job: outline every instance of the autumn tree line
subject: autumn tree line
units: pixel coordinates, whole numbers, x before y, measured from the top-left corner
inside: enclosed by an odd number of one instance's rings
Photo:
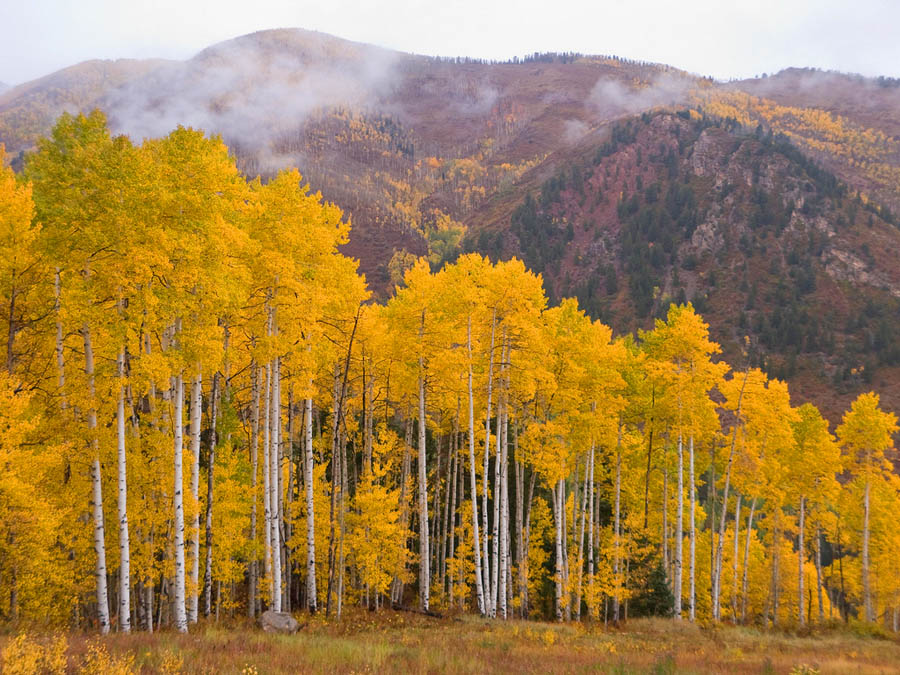
[[[65,116],[25,159],[23,172],[0,171],[0,287],[6,349],[0,389],[0,614],[5,622],[46,622],[101,631],[187,629],[201,618],[302,610],[340,617],[344,606],[415,607],[422,611],[470,611],[492,618],[531,617],[616,622],[640,614],[672,615],[677,620],[794,625],[852,618],[897,629],[900,614],[900,531],[893,522],[900,505],[900,483],[889,461],[898,418],[881,409],[876,393],[861,394],[834,430],[812,404],[792,405],[786,384],[745,363],[727,365],[692,305],[673,305],[653,329],[618,338],[568,300],[549,308],[541,279],[516,260],[494,263],[474,253],[434,271],[423,258],[410,267],[392,299],[374,303],[355,262],[338,252],[350,229],[340,210],[309,191],[295,169],[265,182],[243,178],[223,142],[184,127],[139,145],[111,135],[100,112],[86,116]]]

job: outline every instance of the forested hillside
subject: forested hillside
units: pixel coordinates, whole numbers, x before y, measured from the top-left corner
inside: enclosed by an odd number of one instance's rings
[[[795,381],[803,397],[825,406],[834,420],[859,388],[876,384],[895,401],[900,354],[894,337],[900,333],[900,270],[893,262],[900,253],[900,232],[891,211],[873,205],[801,153],[787,138],[760,127],[753,129],[690,109],[679,113],[650,113],[615,124],[606,143],[571,154],[546,180],[525,186],[522,201],[492,204],[484,210],[485,225],[470,234],[464,246],[500,259],[515,255],[546,278],[552,298],[576,296],[589,313],[624,331],[647,326],[652,317],[663,317],[670,303],[690,301],[709,319],[713,335],[733,361],[741,359],[749,337],[749,361],[773,375]]]
[[[850,619],[900,629],[899,480],[892,469],[897,418],[873,391],[856,397],[833,426],[815,406],[792,399],[786,382],[759,368],[760,347],[748,338],[725,359],[704,318],[722,310],[725,300],[692,286],[701,275],[738,288],[748,324],[764,321],[760,341],[795,335],[761,311],[766,305],[821,313],[831,284],[849,284],[827,262],[854,253],[859,231],[886,237],[876,256],[895,241],[890,225],[790,146],[764,132],[745,135],[696,113],[650,115],[615,128],[607,143],[524,199],[514,210],[509,231],[487,241],[507,258],[515,245],[525,257],[495,262],[472,252],[438,268],[422,258],[400,268],[395,293],[375,303],[356,262],[340,252],[351,231],[342,211],[311,191],[295,168],[262,180],[245,178],[223,141],[183,127],[141,143],[109,133],[104,115],[64,116],[22,161],[22,173],[0,172],[1,296],[7,362],[0,379],[0,613],[9,622],[55,624],[104,632],[171,627],[184,633],[202,617],[301,609],[339,616],[347,606],[416,606],[425,614],[460,609],[494,618],[524,617],[608,621],[648,615],[788,627]],[[833,325],[812,333],[809,322],[791,344],[801,355],[832,339]],[[796,283],[782,287],[756,272],[758,260],[793,268]],[[631,326],[647,320],[647,330],[611,330],[604,315],[617,306]],[[748,176],[721,158],[735,155],[761,159]],[[572,260],[589,241],[598,247],[586,264]],[[817,221],[822,212],[845,216],[842,224]],[[601,248],[623,252],[599,266]],[[600,289],[580,288],[600,271]],[[583,297],[558,301],[569,285]]]
[[[20,171],[27,151],[63,111],[104,109],[114,133],[128,133],[134,142],[164,135],[181,123],[222,135],[245,175],[269,180],[282,168],[296,166],[315,189],[342,208],[354,225],[340,251],[357,259],[373,293],[384,301],[417,257],[427,256],[434,269],[465,251],[520,257],[545,274],[551,299],[577,294],[587,311],[620,331],[649,327],[670,300],[691,299],[710,320],[712,335],[735,363],[745,336],[751,338],[751,363],[790,381],[800,396],[819,405],[834,423],[855,395],[877,385],[889,406],[900,408],[897,344],[898,298],[896,216],[900,209],[900,91],[895,80],[796,69],[741,82],[719,83],[666,66],[604,56],[542,53],[501,63],[403,54],[303,30],[272,30],[217,44],[182,62],[141,61],[87,62],[0,94],[0,136]]]

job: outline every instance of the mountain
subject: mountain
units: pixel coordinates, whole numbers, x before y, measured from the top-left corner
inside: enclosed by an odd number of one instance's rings
[[[10,88],[10,85],[9,85],[4,82],[0,82],[0,94],[2,94],[2,93]]]
[[[371,284],[382,291],[390,287],[390,261],[396,249],[422,255],[428,248],[427,232],[435,222],[461,221],[497,188],[508,189],[520,175],[559,148],[616,116],[640,110],[648,105],[675,102],[699,79],[666,66],[635,63],[616,58],[537,55],[519,62],[495,64],[459,59],[438,59],[399,53],[302,30],[275,30],[256,33],[212,46],[185,62],[89,62],[22,86],[0,97],[0,137],[14,153],[28,148],[62,110],[99,106],[107,112],[112,128],[139,138],[164,134],[180,122],[220,134],[237,155],[244,172],[267,175],[286,165],[298,165],[312,185],[350,212],[355,226],[348,252],[360,258]]]
[[[900,401],[900,269],[900,230],[832,174],[815,163],[784,138],[754,131],[722,119],[689,111],[647,113],[615,125],[606,143],[571,152],[549,177],[536,172],[522,181],[523,196],[486,205],[472,218],[482,223],[464,242],[464,248],[483,251],[496,258],[521,257],[529,267],[543,274],[552,298],[577,296],[582,307],[622,331],[647,327],[655,316],[663,317],[670,302],[692,301],[708,320],[730,363],[758,365],[791,382],[800,399],[814,400],[827,412],[837,416],[860,389],[877,387],[889,401]]]
[[[786,134],[801,148],[855,189],[860,190],[896,211],[900,211],[900,78],[866,78],[856,75],[796,68],[790,68],[772,76],[734,83],[726,87],[732,95],[722,97],[750,120],[772,127]]]
[[[62,110],[104,109],[113,129],[138,139],[166,133],[180,123],[223,135],[246,174],[268,177],[284,166],[298,166],[313,188],[342,207],[354,223],[346,253],[358,258],[372,288],[386,296],[413,257],[427,254],[435,265],[469,249],[500,257],[519,256],[545,276],[553,298],[576,294],[587,309],[620,331],[649,326],[670,300],[691,300],[701,307],[732,363],[748,360],[790,379],[796,390],[835,414],[859,390],[877,386],[891,407],[900,408],[900,357],[895,346],[900,328],[900,271],[895,263],[900,246],[894,212],[900,213],[900,81],[794,68],[754,80],[720,83],[667,66],[608,56],[537,54],[503,63],[404,54],[295,28],[259,32],[211,46],[187,61],[91,61],[0,93],[0,140],[13,152],[26,151]]]
[[[97,107],[100,96],[159,67],[166,62],[159,60],[137,60],[121,59],[113,61],[96,60],[84,62],[30,82],[0,92],[0,142],[5,142],[8,152],[18,152],[31,146],[36,138],[47,133],[57,117],[64,111],[85,111]]]

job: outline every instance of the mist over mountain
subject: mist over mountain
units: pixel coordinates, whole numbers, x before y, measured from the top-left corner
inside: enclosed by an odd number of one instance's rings
[[[338,105],[365,107],[375,103],[389,90],[394,78],[393,67],[400,55],[386,50],[344,41],[317,33],[284,30],[252,35],[212,46],[185,62],[170,63],[111,90],[98,100],[98,105],[109,113],[112,127],[137,138],[162,136],[179,124],[207,130],[222,135],[225,140],[251,148],[264,155],[278,135],[303,123],[312,112]],[[274,157],[268,160],[273,168],[284,166],[284,160]]]
[[[501,63],[410,55],[298,29],[281,29],[251,34],[211,46],[187,61],[130,60],[86,62],[0,93],[0,139],[14,154],[27,151],[61,113],[103,109],[114,131],[139,139],[163,135],[181,123],[223,136],[245,174],[269,178],[282,167],[297,166],[315,191],[342,207],[354,225],[345,252],[357,258],[374,291],[386,297],[412,259],[427,255],[435,266],[469,249],[499,258],[520,257],[545,276],[554,299],[577,294],[583,305],[619,331],[648,326],[673,301],[691,300],[701,307],[730,359],[737,362],[749,340],[748,359],[790,380],[799,393],[833,411],[844,409],[854,393],[877,384],[890,407],[900,408],[900,354],[894,346],[900,333],[900,237],[894,213],[900,213],[900,81],[796,68],[756,79],[721,83],[667,66],[608,56],[538,54]]]

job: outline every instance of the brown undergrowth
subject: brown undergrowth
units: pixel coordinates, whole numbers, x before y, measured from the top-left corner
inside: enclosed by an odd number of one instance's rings
[[[65,658],[60,657],[60,636],[43,636],[35,632],[0,637],[3,673],[58,672],[81,673],[376,673],[475,673],[498,672],[531,673],[900,673],[900,640],[862,635],[842,627],[791,633],[730,626],[702,627],[660,619],[633,620],[620,627],[516,621],[494,622],[464,615],[436,619],[407,613],[350,611],[339,621],[311,618],[297,636],[266,635],[248,622],[199,624],[187,636],[170,632],[114,634],[102,639],[90,634],[65,634]]]

